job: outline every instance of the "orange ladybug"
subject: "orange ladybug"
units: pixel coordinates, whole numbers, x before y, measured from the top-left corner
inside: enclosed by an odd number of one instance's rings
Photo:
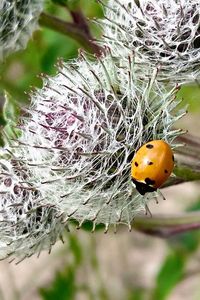
[[[153,140],[143,145],[136,153],[131,163],[131,174],[132,180],[138,192],[142,195],[148,192],[153,192],[157,190],[168,178],[172,172],[174,167],[174,156],[172,151],[169,145],[165,141],[161,140]]]

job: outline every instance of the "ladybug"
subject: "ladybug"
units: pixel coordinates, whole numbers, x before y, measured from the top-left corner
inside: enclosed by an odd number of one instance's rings
[[[153,140],[143,145],[136,153],[131,163],[131,173],[132,181],[136,188],[138,192],[142,195],[149,192],[153,192],[157,190],[168,178],[172,172],[174,167],[174,156],[171,148],[165,141],[161,140]]]

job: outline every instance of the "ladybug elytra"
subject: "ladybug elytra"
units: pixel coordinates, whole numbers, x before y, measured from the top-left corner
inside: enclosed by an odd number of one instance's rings
[[[172,172],[174,167],[174,156],[172,151],[169,145],[165,141],[161,140],[153,140],[143,145],[136,153],[131,163],[131,173],[132,181],[135,185],[136,188],[141,195],[143,195],[148,192],[153,192],[157,190],[168,178]]]

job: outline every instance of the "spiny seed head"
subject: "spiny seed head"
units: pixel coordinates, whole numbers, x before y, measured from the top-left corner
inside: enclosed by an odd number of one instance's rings
[[[37,27],[37,19],[42,9],[43,5],[43,0],[1,0],[0,7],[0,61],[4,59],[9,54],[25,47],[33,32]]]
[[[159,77],[158,79],[175,81],[180,82],[188,82],[200,79],[200,0],[169,0],[165,1],[161,0],[137,0],[133,1],[121,0],[109,0],[105,10],[106,19],[101,21],[103,27],[105,38],[104,42],[111,48],[113,54],[117,56],[121,56],[126,60],[129,54],[135,56],[135,62],[139,64],[138,72],[146,76],[146,69],[151,68],[160,67]]]
[[[41,194],[39,190],[34,188],[32,182],[30,181],[29,171],[27,167],[23,162],[16,159],[13,155],[11,160],[1,159],[0,166],[0,193],[1,197],[0,210],[0,260],[13,255],[23,258],[37,252],[39,253],[43,248],[51,249],[51,247],[56,241],[63,231],[62,216],[57,216],[57,212],[53,205],[43,205],[41,202]]]
[[[93,221],[94,226],[99,223],[105,224],[107,230],[110,224],[124,223],[130,226],[134,217],[143,211],[151,195],[141,196],[131,185],[130,169],[132,157],[139,147],[150,140],[162,139],[168,142],[171,146],[175,147],[174,139],[181,133],[171,127],[180,116],[182,112],[175,112],[177,102],[174,97],[178,88],[168,91],[156,81],[156,69],[151,80],[147,81],[141,80],[135,76],[135,65],[129,58],[129,68],[124,68],[119,61],[114,59],[109,52],[105,57],[93,62],[89,61],[83,53],[79,59],[69,64],[60,64],[58,74],[51,78],[44,78],[44,85],[42,89],[37,91],[31,95],[31,105],[23,114],[18,126],[21,130],[21,135],[19,139],[10,142],[7,146],[7,150],[10,157],[9,164],[2,168],[1,174],[2,178],[0,192],[4,197],[0,214],[2,223],[7,225],[5,234],[4,225],[2,225],[0,235],[7,241],[14,245],[16,240],[29,237],[29,243],[34,247],[33,251],[25,242],[24,255],[31,255],[37,247],[41,247],[41,239],[45,234],[46,230],[49,234],[49,238],[44,243],[47,247],[52,234],[54,240],[60,233],[61,227],[61,221],[74,220],[78,221],[80,225],[87,220]],[[13,239],[13,230],[15,234]]]

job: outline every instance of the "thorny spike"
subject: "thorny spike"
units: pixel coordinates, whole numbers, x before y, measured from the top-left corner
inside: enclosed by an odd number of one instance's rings
[[[68,224],[65,224],[65,228],[69,234],[70,230],[70,229]]]
[[[107,223],[106,222],[105,227],[104,234],[108,234],[107,233],[109,229],[109,224]]]
[[[12,259],[8,261],[10,265],[15,259],[16,258],[12,258]],[[2,258],[1,260],[3,260]],[[14,254],[14,253],[13,252],[13,254]],[[12,254],[11,253],[11,255],[12,255]]]
[[[93,226],[91,232],[94,233],[96,228],[96,224],[94,220],[93,222]]]
[[[83,223],[81,220],[78,225],[77,224],[76,228],[78,231],[81,227]]]
[[[130,233],[132,230],[132,226],[130,222],[128,225],[128,229]]]
[[[60,234],[59,237],[62,243],[64,244],[65,242],[62,234]]]
[[[118,226],[117,224],[118,223],[114,224],[114,234],[118,233],[117,232]]]
[[[78,210],[78,208],[75,209],[75,210],[70,213],[68,213],[68,216],[67,214],[68,218],[71,218]]]

